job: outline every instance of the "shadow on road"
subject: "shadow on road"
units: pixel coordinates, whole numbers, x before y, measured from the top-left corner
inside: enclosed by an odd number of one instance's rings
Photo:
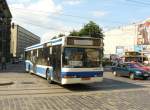
[[[146,86],[136,85],[138,84],[129,83],[121,81],[114,80],[112,79],[104,78],[103,82],[94,83],[88,84],[74,84],[62,86],[65,87],[67,89],[68,89],[75,92],[95,91],[106,90],[110,91],[108,90],[113,90],[128,89],[143,88]]]

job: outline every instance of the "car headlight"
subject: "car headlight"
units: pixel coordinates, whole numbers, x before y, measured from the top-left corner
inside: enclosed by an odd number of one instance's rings
[[[143,74],[141,73],[143,72],[139,71],[134,72],[137,74],[135,75],[138,75]]]

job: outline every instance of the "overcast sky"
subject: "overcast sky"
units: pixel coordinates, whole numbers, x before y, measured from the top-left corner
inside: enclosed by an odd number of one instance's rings
[[[60,33],[64,33],[66,34],[70,31],[74,29],[80,29],[83,25],[87,23],[91,20],[95,22],[101,27],[105,30],[114,28],[120,26],[129,24],[147,19],[150,15],[150,1],[148,0],[142,0],[144,1],[138,0],[7,0],[9,6],[13,16],[13,22],[18,24],[23,27],[29,30],[42,38],[42,42],[48,40],[52,37],[59,34]]]

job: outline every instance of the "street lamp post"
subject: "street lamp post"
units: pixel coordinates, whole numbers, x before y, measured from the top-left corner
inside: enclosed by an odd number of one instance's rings
[[[141,45],[141,52],[142,62],[142,64],[144,59],[142,58],[144,57],[143,50],[144,38],[142,38]]]

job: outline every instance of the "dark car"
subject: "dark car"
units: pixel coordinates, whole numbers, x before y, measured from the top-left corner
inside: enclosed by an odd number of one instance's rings
[[[19,58],[15,57],[13,57],[12,60],[12,64],[18,64],[19,62]]]
[[[147,69],[142,68],[145,66],[141,67],[143,66],[138,63],[134,63],[128,62],[130,63],[126,63],[115,65],[117,66],[112,67],[112,71],[115,76],[127,76],[131,78],[129,79],[133,79],[133,80],[137,78],[144,79],[148,79],[150,76],[150,71]]]

